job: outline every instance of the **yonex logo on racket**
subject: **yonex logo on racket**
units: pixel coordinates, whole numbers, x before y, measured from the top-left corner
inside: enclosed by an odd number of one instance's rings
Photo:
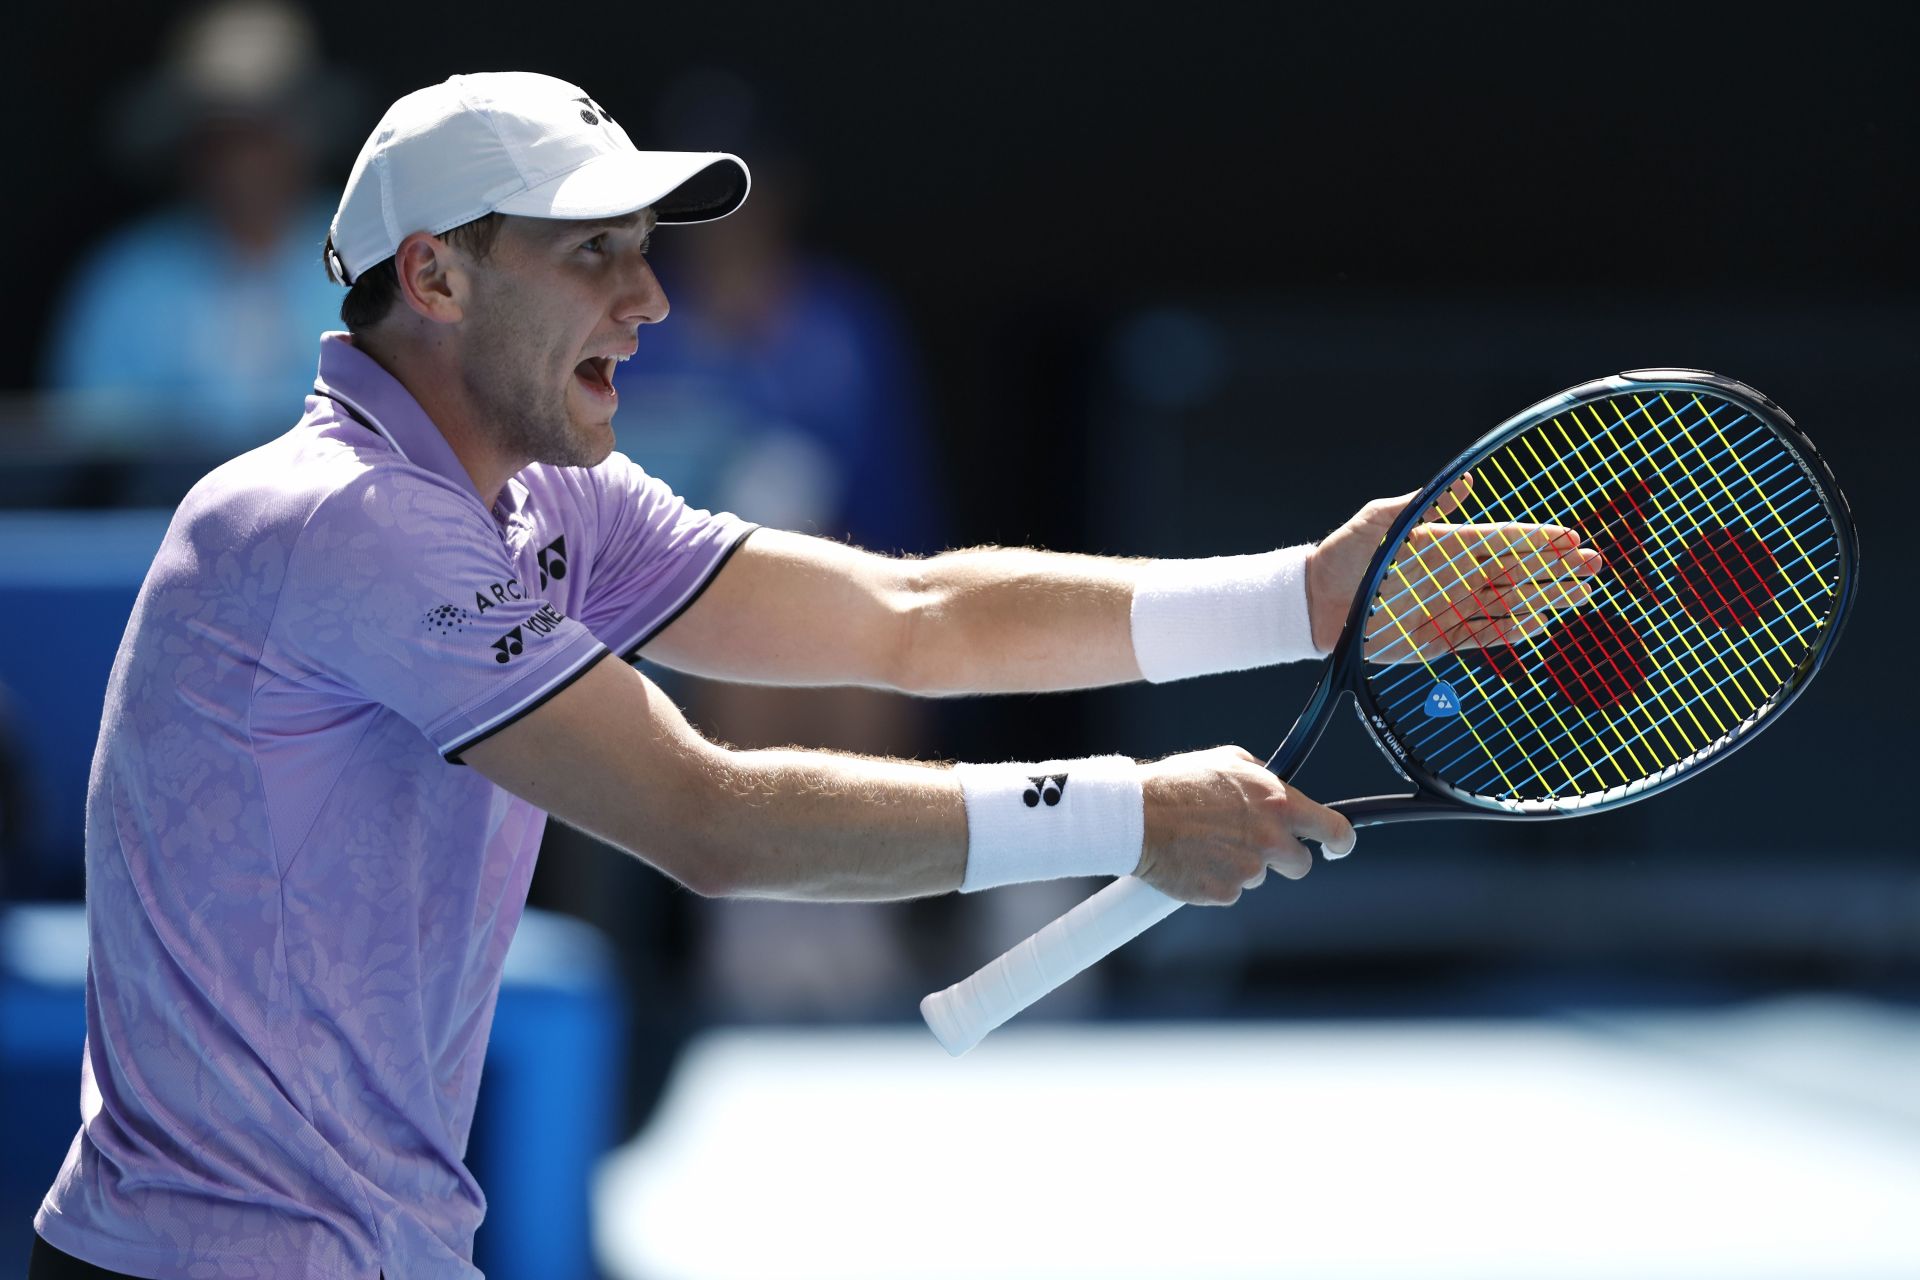
[[[1031,785],[1022,792],[1022,799],[1026,806],[1033,809],[1043,802],[1050,807],[1060,804],[1069,775],[1064,774],[1033,776],[1029,778]]]
[[[1428,716],[1459,716],[1459,699],[1452,685],[1445,681],[1438,681],[1433,687],[1426,700],[1425,711]]]

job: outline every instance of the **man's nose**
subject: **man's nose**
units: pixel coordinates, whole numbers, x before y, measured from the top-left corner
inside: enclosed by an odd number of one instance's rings
[[[624,286],[615,318],[624,323],[643,324],[658,323],[666,318],[670,309],[669,301],[658,279],[645,259],[636,254],[632,266],[623,282]]]

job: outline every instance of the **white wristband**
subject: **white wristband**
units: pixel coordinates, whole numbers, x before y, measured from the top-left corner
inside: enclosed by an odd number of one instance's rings
[[[1006,884],[1078,876],[1129,875],[1140,862],[1144,833],[1143,793],[1139,765],[1122,755],[1075,760],[984,765],[961,763],[953,767],[962,787],[968,823],[968,858],[961,891],[970,892]]]
[[[1136,582],[1131,609],[1131,632],[1136,661],[1145,679],[1155,683],[1324,656],[1313,644],[1306,586],[1306,561],[1312,545],[1303,545],[1267,553],[1194,560],[1164,560],[1147,563]]]

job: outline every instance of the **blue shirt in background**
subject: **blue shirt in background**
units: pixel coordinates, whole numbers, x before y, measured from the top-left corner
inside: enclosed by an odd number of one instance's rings
[[[89,443],[166,446],[221,456],[237,453],[284,433],[312,382],[314,344],[322,332],[339,327],[339,308],[346,292],[327,278],[319,257],[333,209],[317,202],[304,208],[266,259],[245,261],[204,215],[188,207],[162,211],[114,234],[82,262],[58,307],[45,373],[49,390],[82,394],[83,400],[59,416],[59,428],[68,438]]]
[[[680,492],[693,492],[756,523],[853,541],[882,552],[933,553],[943,549],[944,521],[916,362],[900,313],[878,289],[848,271],[816,264],[804,264],[764,324],[753,334],[727,333],[701,321],[710,311],[694,289],[665,280],[675,311],[664,323],[642,329],[636,355],[617,369],[624,442],[649,470]]]

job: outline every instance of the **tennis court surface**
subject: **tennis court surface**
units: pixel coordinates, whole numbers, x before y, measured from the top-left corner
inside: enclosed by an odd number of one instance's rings
[[[1862,999],[1804,996],[1696,1012],[1570,1013],[1558,1019],[1010,1027],[956,1063],[917,1028],[851,1031],[734,1030],[707,1034],[689,1049],[653,1126],[602,1165],[594,1204],[601,1265],[616,1280],[704,1280],[708,1277],[1317,1277],[1329,1280],[1617,1280],[1889,1280],[1920,1275],[1920,1012]]]

